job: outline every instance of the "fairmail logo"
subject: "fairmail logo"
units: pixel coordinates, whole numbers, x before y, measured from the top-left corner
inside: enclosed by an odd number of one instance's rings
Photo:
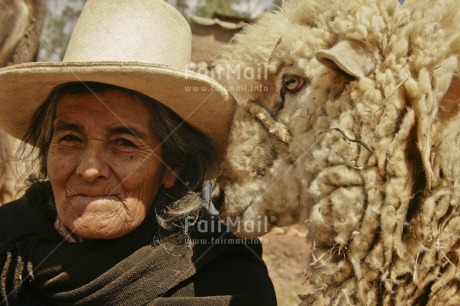
[[[190,64],[186,66],[185,71],[193,72],[193,76],[196,73],[207,75],[216,80],[226,80],[230,79],[237,80],[268,80],[269,65],[265,63],[261,64],[259,63],[254,66],[248,66],[242,67],[242,65],[236,65],[232,66],[227,64],[219,64],[214,67],[214,69],[210,69],[207,67],[198,67],[194,68]]]
[[[203,220],[205,219],[198,220],[193,216],[189,216],[185,218],[185,227],[186,231],[188,231],[193,228],[193,229],[203,233],[208,232],[212,232],[217,233],[231,230],[235,232],[255,233],[268,232],[269,224],[275,222],[275,217],[263,216],[259,216],[254,220],[247,220],[243,221],[239,216],[231,218],[232,217],[227,217],[223,219],[220,219],[220,222],[209,222],[209,220]]]

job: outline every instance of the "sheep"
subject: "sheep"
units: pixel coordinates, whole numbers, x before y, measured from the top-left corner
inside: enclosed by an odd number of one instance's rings
[[[230,144],[217,181],[221,193],[214,193],[214,200],[224,222],[228,223],[243,237],[258,237],[275,226],[306,222],[309,229],[308,239],[311,249],[306,277],[313,289],[302,296],[304,305],[460,305],[460,103],[459,55],[460,51],[460,1],[406,0],[402,6],[396,0],[304,0],[287,2],[279,11],[268,13],[237,35],[217,63],[218,76],[235,95],[239,103],[230,136]],[[269,226],[246,228],[239,224],[260,222],[268,219]],[[266,73],[252,73],[261,67],[266,67]]]

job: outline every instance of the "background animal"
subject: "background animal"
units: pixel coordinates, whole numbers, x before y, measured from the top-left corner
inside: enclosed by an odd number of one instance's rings
[[[273,225],[285,225],[300,221],[308,223],[311,249],[307,278],[314,289],[303,296],[304,305],[460,305],[460,126],[459,99],[460,1],[406,1],[403,6],[393,0],[322,1],[304,0],[287,2],[279,12],[269,13],[235,37],[233,45],[223,54],[218,66],[222,79],[240,102],[231,133],[231,141],[218,183],[221,191],[213,196],[224,221],[230,222],[240,235],[251,237],[261,235]],[[240,226],[246,223],[256,224],[266,216],[270,226]],[[261,67],[267,67],[266,73],[257,73]]]
[[[11,159],[12,159],[12,155],[11,140],[8,135],[4,132],[0,130],[0,204],[5,203],[10,201],[14,198],[13,183],[13,175]]]
[[[45,1],[39,0],[5,0],[0,2],[0,67],[26,62],[35,61],[39,46],[39,39],[45,17]],[[0,129],[0,205],[13,200],[17,195],[15,190],[16,180],[13,170],[15,166],[13,159],[14,152],[20,143],[11,137],[5,132]],[[20,171],[27,173],[25,166]]]

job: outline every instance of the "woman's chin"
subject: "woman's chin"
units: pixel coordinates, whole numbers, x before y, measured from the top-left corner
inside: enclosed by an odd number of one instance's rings
[[[137,220],[127,220],[121,216],[108,215],[100,212],[86,212],[74,220],[68,226],[74,234],[81,238],[90,239],[109,239],[118,238],[127,234],[139,226],[141,222],[137,222]]]
[[[139,226],[142,222],[145,216],[145,212],[143,202],[137,199],[133,200],[130,198],[123,200],[116,196],[85,196],[79,195],[68,198],[60,205],[56,204],[60,221],[78,237],[88,239],[108,239],[117,238],[127,234]]]
[[[87,213],[104,213],[106,210],[112,214],[124,210],[124,205],[122,201],[118,197],[114,196],[72,196],[67,202],[76,210],[80,210],[82,214]]]

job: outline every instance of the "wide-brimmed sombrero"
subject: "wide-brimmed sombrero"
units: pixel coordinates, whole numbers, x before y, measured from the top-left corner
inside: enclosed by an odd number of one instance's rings
[[[224,87],[209,77],[187,70],[191,57],[191,31],[187,22],[178,11],[162,0],[88,0],[72,34],[63,62],[39,62],[20,64],[0,69],[0,127],[17,138],[22,139],[36,111],[55,87],[68,82],[89,81],[106,83],[134,90],[157,100],[170,108],[186,121],[207,135],[212,141],[220,157],[224,151],[235,107],[235,101]]]

